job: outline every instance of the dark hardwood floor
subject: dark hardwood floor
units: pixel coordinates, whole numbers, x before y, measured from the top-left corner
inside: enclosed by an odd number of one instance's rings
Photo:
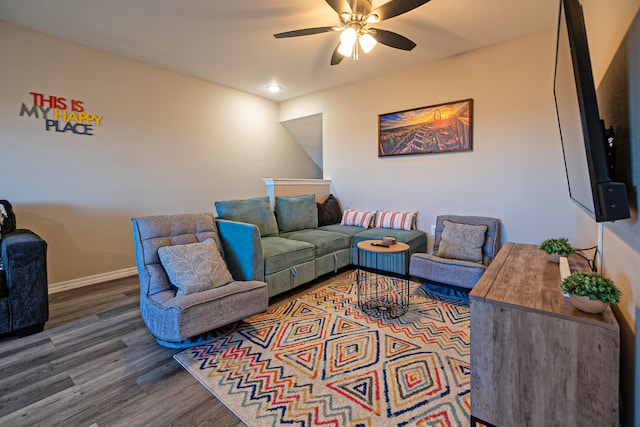
[[[43,332],[22,338],[8,337],[0,339],[0,426],[187,426],[218,426],[231,427],[244,425],[171,357],[180,350],[167,349],[158,345],[145,327],[139,312],[139,279],[135,276],[50,295],[50,319]],[[280,305],[326,283],[331,277],[305,287],[276,301],[271,301],[271,306]]]

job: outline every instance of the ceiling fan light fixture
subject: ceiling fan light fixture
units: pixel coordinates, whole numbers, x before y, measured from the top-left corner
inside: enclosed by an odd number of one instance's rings
[[[354,48],[358,35],[355,29],[351,27],[346,27],[342,32],[340,36],[340,44],[337,51],[343,56],[348,57],[352,55]]]
[[[377,23],[409,12],[429,2],[431,0],[389,0],[381,6],[372,9],[373,0],[324,0],[338,15],[340,22],[340,26],[330,26],[306,28],[274,34],[275,39],[304,36],[329,32],[340,32],[340,42],[331,55],[330,66],[339,65],[345,57],[352,57],[354,61],[358,60],[360,51],[368,53],[379,43],[392,48],[409,51],[416,47],[416,43],[398,33],[381,29],[369,28],[370,24]]]
[[[360,46],[365,53],[369,52],[374,48],[377,43],[376,39],[374,37],[367,33],[363,34],[359,37],[359,42]]]
[[[337,50],[339,54],[340,54],[346,57],[350,57],[352,54],[355,43],[351,43],[351,44],[343,42],[341,42]]]
[[[355,43],[357,38],[357,34],[356,30],[352,27],[346,27],[348,28],[344,29],[340,37],[341,44],[345,44],[353,46]]]

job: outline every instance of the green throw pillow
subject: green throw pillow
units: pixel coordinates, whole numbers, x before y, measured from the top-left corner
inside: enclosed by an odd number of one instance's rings
[[[163,246],[158,249],[158,255],[171,283],[178,289],[177,296],[204,291],[225,285],[234,281],[213,239],[209,238],[202,242],[181,245]]]
[[[278,235],[278,226],[268,196],[254,198],[241,200],[215,201],[215,206],[218,216],[223,219],[228,220],[248,223],[256,225],[259,229],[261,237],[265,237],[274,235]]]
[[[485,225],[474,225],[457,223],[447,220],[443,221],[444,227],[441,235],[441,239],[436,255],[443,258],[456,259],[482,263],[483,258],[482,247],[484,246],[485,238],[488,227]]]
[[[318,218],[317,207],[314,194],[307,195],[293,196],[276,196],[275,208],[277,217],[278,225],[281,232],[288,232],[306,229],[314,229],[318,227]]]

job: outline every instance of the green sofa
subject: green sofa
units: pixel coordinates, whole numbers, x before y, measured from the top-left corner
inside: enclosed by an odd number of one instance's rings
[[[426,252],[426,234],[419,230],[379,229],[337,224],[319,225],[318,210],[314,194],[288,197],[275,196],[275,213],[267,196],[240,200],[216,201],[217,223],[222,244],[226,252],[234,255],[225,259],[232,269],[242,274],[237,280],[257,280],[267,282],[269,298],[309,282],[318,277],[355,263],[358,259],[356,244],[362,240],[379,239],[384,236],[392,236],[410,246],[409,255],[399,266],[396,257],[380,256],[375,266],[383,270],[399,274],[407,274],[410,255],[416,252]],[[369,258],[359,264],[368,267],[373,267]]]

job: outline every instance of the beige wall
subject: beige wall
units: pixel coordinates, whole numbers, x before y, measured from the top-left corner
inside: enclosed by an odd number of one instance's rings
[[[640,17],[640,0],[581,0],[584,10],[595,82],[598,87],[606,80],[605,88],[597,90],[601,116],[608,120],[606,126],[614,126],[620,143],[629,144],[630,155],[627,164],[631,165],[626,177],[630,201],[631,219],[598,225],[580,209],[576,209],[577,226],[576,233],[579,247],[596,245],[599,241],[602,249],[600,272],[613,280],[623,293],[621,300],[614,310],[620,326],[621,338],[620,382],[621,386],[621,425],[640,425],[640,343],[637,336],[638,313],[640,309],[640,222],[638,216],[638,205],[637,188],[640,181]],[[627,73],[626,82],[611,81],[610,71],[614,80]],[[623,57],[628,56],[628,64],[619,65],[621,52]],[[615,88],[618,93],[604,93]],[[626,113],[629,117],[622,117]]]
[[[419,228],[428,232],[438,214],[451,213],[495,216],[503,221],[503,240],[531,243],[538,243],[547,237],[560,235],[575,239],[575,209],[569,200],[552,90],[555,53],[555,32],[544,33],[460,55],[455,57],[281,103],[280,121],[317,113],[323,113],[323,151],[324,177],[332,179],[335,192],[347,208],[366,209],[419,210]],[[473,152],[377,158],[378,115],[391,112],[457,100],[474,98]]]
[[[628,328],[635,333],[635,317],[636,307],[640,305],[640,223],[638,219],[638,206],[631,205],[632,218],[614,223],[602,223],[602,273],[615,281],[616,285],[621,288],[623,295],[618,312],[623,316]],[[596,86],[600,84],[632,22],[640,8],[640,0],[616,0],[609,5],[597,0],[582,0],[588,35],[594,75]],[[595,245],[598,241],[598,225],[578,210],[577,212],[578,222],[577,234],[583,245]],[[640,119],[634,114],[630,121],[632,129],[631,137],[635,155],[638,159],[640,137],[635,133],[640,132]],[[637,74],[631,77],[629,96],[630,103],[635,104],[636,112],[640,98],[637,91],[640,87]],[[635,53],[636,73],[640,72],[640,55]],[[636,192],[638,188],[629,188],[628,192]],[[640,174],[636,171],[635,176],[640,178]],[[635,167],[640,166],[636,160]]]
[[[213,211],[213,200],[265,195],[264,177],[318,178],[322,172],[277,121],[277,104],[265,99],[70,43],[0,21],[0,152],[2,156],[0,171],[0,197],[13,202],[20,228],[31,228],[48,241],[49,283],[62,282],[129,268],[135,265],[130,227],[130,216],[183,212]],[[44,131],[44,120],[19,116],[21,103],[31,103],[30,91],[83,100],[86,111],[103,115],[101,126],[93,128],[93,137]]]

